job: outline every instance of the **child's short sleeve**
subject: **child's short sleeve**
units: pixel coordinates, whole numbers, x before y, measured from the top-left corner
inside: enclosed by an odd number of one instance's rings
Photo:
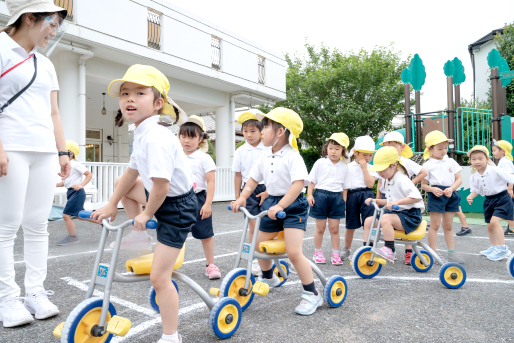
[[[289,171],[292,184],[295,181],[303,180],[304,186],[308,186],[310,183],[309,175],[305,164],[303,159],[299,153],[291,153],[289,161]]]
[[[233,162],[232,169],[234,172],[241,172],[241,148],[240,148],[235,151]]]
[[[455,175],[462,171],[462,167],[453,159],[451,159],[453,165],[454,171],[454,175]]]
[[[422,197],[419,191],[415,185],[408,178],[404,178],[400,181],[400,185],[403,193],[404,193],[405,197],[416,199],[422,199]]]
[[[216,170],[216,166],[211,156],[207,154],[205,154],[203,161],[203,169],[205,174],[211,171],[215,171]]]
[[[509,173],[503,169],[498,167],[496,169],[499,176],[502,180],[509,184],[514,184],[514,175]]]
[[[74,168],[76,169],[78,173],[82,175],[87,171],[88,171],[88,168],[83,165],[84,164],[78,163],[77,163]]]
[[[472,174],[470,180],[470,193],[479,193],[479,188],[477,182],[478,180],[476,176],[475,178],[475,173],[478,173],[476,172]]]
[[[423,167],[417,163],[409,159],[403,159],[402,161],[404,164],[406,168],[409,175],[408,174],[409,177],[413,175],[418,175]]]
[[[261,157],[254,165],[251,170],[250,175],[251,178],[255,181],[259,183],[263,181],[264,179],[263,173],[263,169],[264,157]]]
[[[173,146],[171,131],[169,134],[160,134],[152,136],[148,139],[146,149],[148,167],[149,173],[148,178],[162,178],[171,181],[171,177],[175,168],[175,155],[177,147]],[[169,130],[163,127],[164,130]],[[161,131],[156,131],[160,133]]]
[[[309,174],[309,178],[312,183],[316,184],[318,183],[317,176],[319,165],[320,160],[317,160],[314,165]]]

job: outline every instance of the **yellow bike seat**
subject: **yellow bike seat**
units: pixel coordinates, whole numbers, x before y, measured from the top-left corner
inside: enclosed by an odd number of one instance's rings
[[[286,249],[284,237],[284,233],[285,232],[281,231],[278,236],[278,237],[272,240],[264,241],[259,244],[259,249],[264,252],[271,253],[285,253]]]
[[[405,231],[399,230],[395,230],[395,239],[410,240],[420,240],[424,238],[426,233],[427,221],[423,220],[416,230],[411,232],[408,234],[405,233]]]
[[[132,272],[136,274],[148,274],[150,273],[153,260],[153,253],[128,260],[126,262],[126,267],[127,271]],[[184,260],[185,244],[179,254],[175,263],[173,270],[178,270],[182,265]]]

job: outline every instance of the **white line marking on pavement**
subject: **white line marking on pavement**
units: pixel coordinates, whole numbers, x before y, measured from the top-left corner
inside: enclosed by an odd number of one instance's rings
[[[206,259],[207,258],[204,258],[200,259],[188,261],[183,262],[183,264],[195,263],[198,262],[205,261]],[[238,252],[235,252],[231,253],[221,255],[215,256],[214,257],[215,259],[218,258],[230,256],[236,255],[237,253]]]

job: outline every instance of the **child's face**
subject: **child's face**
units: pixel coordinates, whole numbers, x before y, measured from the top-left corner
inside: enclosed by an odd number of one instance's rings
[[[327,147],[327,155],[330,159],[330,160],[334,162],[338,162],[342,156],[343,148],[341,145],[337,145],[332,143],[329,143]]]
[[[125,82],[122,86],[120,92],[120,98],[119,103],[122,114],[127,120],[132,122],[137,126],[143,121],[153,115],[158,114],[158,112],[162,107],[164,99],[156,99],[152,88],[129,82]]]
[[[390,142],[385,142],[384,141],[383,146],[391,146],[397,149],[398,153],[398,155],[401,155],[401,153],[405,145],[405,144],[398,142],[388,141]]]
[[[395,173],[397,170],[397,165],[396,163],[389,166],[389,167],[382,171],[379,171],[378,173],[380,177],[390,180],[395,174]]]
[[[487,165],[487,163],[489,159],[484,152],[478,151],[471,153],[470,161],[471,165],[476,169],[480,171],[482,171]]]
[[[259,143],[261,136],[261,131],[255,125],[251,124],[248,124],[243,127],[243,135],[245,139],[249,144],[254,145]]]
[[[504,155],[505,157],[505,152],[504,150],[497,147],[498,146],[493,146],[492,151],[493,157],[496,159],[501,159]]]
[[[368,164],[372,159],[373,157],[373,153],[368,153],[358,152],[359,151],[355,152],[356,158],[356,160],[364,159]]]
[[[444,158],[445,155],[447,155],[449,142],[448,144],[447,140],[446,142],[442,142],[435,145],[429,148],[433,158],[438,159],[440,160]]]
[[[181,135],[180,134],[179,139],[184,151],[188,154],[193,152],[197,150],[200,143],[200,135],[194,136],[196,137],[190,137],[185,135]]]
[[[273,146],[279,137],[279,135],[284,133],[282,128],[276,131],[275,130],[271,124],[266,125],[268,126],[263,126],[261,133],[263,145],[266,146]]]

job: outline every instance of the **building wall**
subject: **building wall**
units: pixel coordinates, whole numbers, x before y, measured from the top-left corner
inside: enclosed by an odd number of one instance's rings
[[[490,41],[481,46],[479,50],[474,50],[475,62],[475,98],[481,100],[487,100],[487,94],[490,88],[490,69],[487,60],[487,56],[490,51],[496,47],[493,41]]]

